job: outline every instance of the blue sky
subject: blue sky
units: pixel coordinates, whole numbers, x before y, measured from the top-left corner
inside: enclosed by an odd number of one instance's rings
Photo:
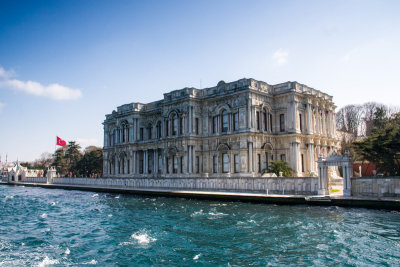
[[[54,153],[55,136],[59,136],[66,140],[76,140],[83,147],[103,144],[102,122],[107,114],[120,105],[132,102],[148,102],[162,99],[165,92],[186,87],[214,87],[220,80],[231,81],[243,78],[253,78],[273,84],[289,81],[297,81],[332,95],[337,106],[375,101],[390,105],[399,105],[400,93],[398,82],[400,71],[400,1],[222,1],[10,1],[0,0],[0,154],[4,163],[6,153],[10,160],[32,161],[45,152]]]

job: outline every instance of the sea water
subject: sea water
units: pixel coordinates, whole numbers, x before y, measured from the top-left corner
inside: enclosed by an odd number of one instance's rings
[[[342,265],[359,266],[382,265],[400,265],[400,212],[349,208],[309,206],[298,205],[284,206],[235,202],[204,201],[179,198],[151,197],[88,192],[0,185],[0,266],[88,266],[92,265],[105,266],[252,266],[282,265],[305,266]]]

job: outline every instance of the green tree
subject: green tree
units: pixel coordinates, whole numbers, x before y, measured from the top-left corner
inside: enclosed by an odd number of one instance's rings
[[[285,177],[289,177],[293,176],[293,171],[290,167],[287,162],[283,161],[273,161],[271,164],[271,165],[267,170],[268,173],[274,173],[278,176],[279,176],[279,172],[282,172],[282,175]],[[265,170],[264,171],[265,173]]]
[[[59,174],[62,176],[66,175],[69,167],[67,161],[65,157],[65,153],[67,148],[65,145],[64,147],[58,148],[53,155],[53,161],[52,166],[55,166],[57,170],[58,174]]]
[[[65,152],[65,158],[68,165],[68,171],[72,173],[72,175],[77,175],[79,174],[79,170],[77,165],[83,156],[80,150],[81,148],[79,144],[78,144],[74,141],[69,141]]]
[[[400,175],[400,113],[393,114],[389,119],[384,112],[378,108],[376,112],[376,118],[374,122],[374,128],[371,135],[367,138],[361,141],[353,143],[355,150],[360,154],[362,158],[376,164],[378,171],[383,173],[386,175]]]
[[[80,175],[85,176],[90,176],[95,175],[98,177],[102,175],[103,165],[103,157],[102,148],[94,146],[90,146],[85,149],[85,150],[84,154],[80,161],[77,163],[77,168]]]

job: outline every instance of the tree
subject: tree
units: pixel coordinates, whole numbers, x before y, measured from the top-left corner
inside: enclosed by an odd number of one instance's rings
[[[389,119],[386,115],[386,113],[383,109],[379,108],[375,111],[374,128],[370,136],[361,141],[352,143],[355,149],[362,157],[364,159],[375,163],[379,171],[387,175],[400,175],[400,113],[393,114]]]
[[[85,176],[101,176],[103,169],[103,157],[102,148],[94,146],[90,146],[85,149],[85,150],[84,154],[80,161],[77,163],[77,168],[80,175]]]
[[[282,172],[282,175],[285,177],[289,177],[293,176],[293,171],[290,167],[287,162],[283,161],[273,161],[267,171],[269,173],[274,173],[278,176],[279,176],[279,172]]]
[[[72,173],[74,175],[78,175],[79,173],[79,171],[77,167],[77,163],[81,160],[82,156],[82,154],[80,150],[81,148],[79,144],[78,144],[74,141],[69,141],[65,152],[65,158],[68,165],[68,171]]]
[[[339,110],[336,114],[336,126],[338,130],[354,134],[355,137],[362,135],[363,129],[363,123],[362,125],[363,119],[363,109],[361,105],[347,105]]]
[[[66,175],[69,168],[67,161],[65,157],[65,153],[67,148],[65,145],[64,147],[58,148],[53,155],[53,161],[52,165],[56,167],[58,174],[60,174],[62,176]]]

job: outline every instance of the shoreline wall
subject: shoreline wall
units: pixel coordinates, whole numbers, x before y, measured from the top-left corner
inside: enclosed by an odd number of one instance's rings
[[[318,179],[314,177],[281,177],[277,178],[265,177],[261,178],[245,177],[236,178],[232,177],[228,178],[224,177],[218,178],[191,178],[186,178],[52,178],[52,184],[61,185],[78,185],[85,186],[116,187],[124,187],[132,189],[149,189],[178,190],[198,191],[229,192],[260,193],[279,194],[304,195],[313,195],[317,194],[318,188]],[[27,177],[22,181],[36,183],[46,183],[46,178]]]
[[[352,187],[352,196],[359,197],[393,197],[400,198],[400,177],[356,177],[351,179]]]

